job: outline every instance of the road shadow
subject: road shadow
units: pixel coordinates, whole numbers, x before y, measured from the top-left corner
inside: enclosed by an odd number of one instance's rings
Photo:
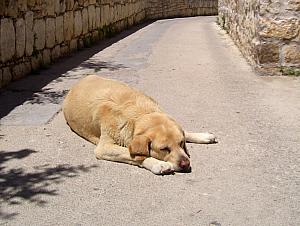
[[[97,72],[102,70],[105,69],[111,71],[115,71],[121,69],[123,69],[128,68],[122,64],[112,63],[111,62],[97,61],[91,59],[91,60],[84,62],[80,65],[81,67],[86,68],[93,69]]]
[[[28,101],[29,104],[35,104],[52,103],[56,104],[61,102],[67,92],[66,90],[58,91],[54,92],[48,89],[42,88],[53,81],[57,83],[64,81],[67,79],[75,79],[70,76],[67,76],[66,73],[80,65],[80,68],[93,69],[97,72],[101,70],[115,71],[126,67],[123,65],[110,62],[97,61],[85,62],[87,60],[97,53],[98,53],[115,43],[127,37],[154,22],[155,21],[149,21],[132,27],[129,29],[123,31],[111,38],[103,39],[91,47],[80,50],[66,57],[60,59],[48,69],[43,69],[38,72],[25,77],[20,80],[13,82],[3,89],[0,89],[0,119],[6,116],[16,107]]]
[[[32,202],[40,206],[44,206],[47,202],[42,199],[43,196],[54,196],[58,195],[58,190],[53,188],[53,184],[58,184],[63,182],[68,178],[78,177],[80,173],[86,173],[97,166],[94,165],[88,166],[81,165],[77,166],[72,166],[65,164],[52,167],[48,165],[36,166],[31,173],[20,167],[16,168],[9,168],[5,165],[8,161],[24,159],[30,155],[36,153],[36,151],[29,149],[22,149],[14,152],[0,151],[0,219],[4,219],[8,220],[13,218],[19,213],[7,213],[1,209],[3,204],[12,205],[19,205],[26,201]]]

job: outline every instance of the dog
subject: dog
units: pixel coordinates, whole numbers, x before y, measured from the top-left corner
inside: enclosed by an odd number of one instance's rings
[[[137,90],[123,83],[113,80],[104,78],[94,75],[89,75],[81,80],[71,88],[66,97],[63,104],[63,112],[66,120],[71,129],[80,136],[97,145],[94,152],[97,159],[107,160],[135,165],[145,168],[158,175],[168,174],[176,172],[191,172],[190,159],[190,155],[186,146],[186,142],[207,144],[216,142],[215,135],[208,133],[191,133],[185,132],[177,122],[163,111],[156,101]]]

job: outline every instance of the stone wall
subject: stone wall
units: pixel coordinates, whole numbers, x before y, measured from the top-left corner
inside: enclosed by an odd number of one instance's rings
[[[216,15],[218,11],[218,0],[149,0],[148,3],[149,6],[147,10],[147,18],[152,19],[168,18],[177,17],[184,17],[202,15]]]
[[[103,38],[114,34],[146,19],[148,14],[150,19],[177,16],[211,15],[217,13],[217,0],[178,0],[170,1],[159,0],[153,1],[149,0],[0,0],[0,88],[6,85],[12,81],[20,78],[33,71],[47,67],[61,57],[67,55],[71,52],[91,45],[95,42]]]
[[[264,74],[272,74],[278,75],[282,74],[289,75],[300,75],[300,0],[250,0],[246,1],[240,0],[219,0],[219,24],[229,33],[244,55],[255,68],[260,72]]]
[[[29,73],[42,67],[46,67],[57,60],[60,57],[67,55],[71,52],[84,47],[89,46],[96,41],[115,32],[141,21],[145,18],[145,1],[141,0],[72,0],[10,0],[6,1],[0,1],[0,14],[1,18],[0,25],[0,87]]]

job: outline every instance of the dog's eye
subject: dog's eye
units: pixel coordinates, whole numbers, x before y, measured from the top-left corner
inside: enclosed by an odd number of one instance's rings
[[[161,151],[170,153],[170,149],[167,147],[160,149]]]
[[[181,141],[180,143],[180,147],[184,147],[184,141]]]

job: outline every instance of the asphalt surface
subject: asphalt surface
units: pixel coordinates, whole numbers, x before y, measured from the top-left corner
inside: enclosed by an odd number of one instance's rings
[[[136,27],[100,44],[62,60],[49,69],[15,83],[0,94],[0,225],[199,225],[224,226],[229,225],[300,225],[299,151],[300,147],[300,79],[291,77],[261,77],[253,72],[227,34],[218,28],[215,17],[197,17],[181,19],[162,20]],[[123,81],[151,96],[187,130],[195,132],[211,132],[217,135],[219,143],[211,145],[188,144],[191,155],[192,173],[157,176],[146,170],[124,164],[96,160],[93,153],[94,146],[76,135],[68,128],[59,109],[64,96],[71,85],[86,74],[92,73]]]

